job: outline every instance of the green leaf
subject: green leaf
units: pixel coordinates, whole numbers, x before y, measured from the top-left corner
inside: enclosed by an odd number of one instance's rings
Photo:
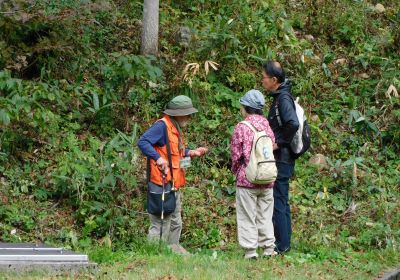
[[[95,111],[98,111],[99,109],[99,98],[97,94],[95,93],[93,93],[93,106]]]
[[[54,101],[55,99],[55,95],[53,93],[49,93],[48,96],[48,98],[50,101]]]
[[[367,124],[369,128],[377,134],[381,133],[380,132],[378,128],[375,123],[369,122],[368,120]]]
[[[331,77],[331,72],[327,65],[324,63],[323,62],[322,67],[326,77]]]
[[[103,184],[110,185],[110,186],[115,187],[116,184],[116,180],[115,176],[111,175],[106,175],[108,176],[104,177],[103,182]]]
[[[10,122],[10,117],[7,111],[3,109],[1,109],[0,112],[0,118],[1,122],[5,125],[8,125]]]
[[[356,123],[361,122],[366,120],[364,116],[359,116],[361,117],[357,118]]]
[[[79,164],[74,164],[73,167],[76,171],[83,175],[89,174],[89,171],[86,166]]]
[[[125,62],[127,63],[124,63],[123,68],[124,69],[126,73],[130,73],[132,70],[132,64],[129,63],[129,62]]]

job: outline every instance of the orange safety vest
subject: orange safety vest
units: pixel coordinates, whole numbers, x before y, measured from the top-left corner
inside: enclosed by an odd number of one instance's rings
[[[177,129],[172,122],[169,116],[167,115],[158,121],[163,121],[166,125],[170,145],[172,166],[173,167],[174,187],[178,189],[184,186],[186,182],[184,169],[180,168],[180,159],[185,156],[185,145],[184,136],[182,132],[181,139],[183,147],[180,151],[179,148],[179,141],[178,137],[179,133]],[[155,160],[150,159],[150,181],[158,185],[162,185],[162,173],[158,167]],[[159,147],[160,146],[153,146],[154,148],[160,155],[162,157],[168,161],[167,145]],[[167,175],[167,182],[171,182],[171,171]]]

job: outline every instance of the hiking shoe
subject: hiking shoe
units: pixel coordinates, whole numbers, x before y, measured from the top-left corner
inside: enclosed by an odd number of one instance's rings
[[[186,249],[179,244],[171,244],[167,246],[171,249],[172,252],[180,255],[187,256],[191,255]]]
[[[279,254],[275,251],[264,251],[263,255],[261,255],[265,258],[268,258],[277,256]]]
[[[275,247],[275,252],[279,255],[283,255],[287,253],[291,250],[290,246],[289,248],[285,249],[287,250],[281,251],[276,248]]]
[[[247,259],[254,259],[254,260],[258,258],[259,256],[256,251],[257,250],[250,250],[246,251],[244,258]]]

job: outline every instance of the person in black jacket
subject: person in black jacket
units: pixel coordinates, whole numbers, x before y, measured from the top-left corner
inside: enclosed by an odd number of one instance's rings
[[[295,163],[295,157],[290,147],[290,143],[299,127],[299,122],[297,118],[293,98],[291,94],[291,89],[290,82],[286,80],[284,71],[278,62],[268,61],[263,66],[263,78],[262,83],[264,88],[269,92],[273,99],[268,116],[268,120],[275,135],[276,143],[274,146],[274,152],[278,173],[274,188],[274,204],[273,221],[276,240],[276,253],[282,253],[287,252],[290,248],[290,242],[292,230],[291,225],[291,216],[289,202],[289,178],[293,175]]]

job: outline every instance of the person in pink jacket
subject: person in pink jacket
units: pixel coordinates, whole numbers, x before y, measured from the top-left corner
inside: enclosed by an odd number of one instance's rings
[[[246,179],[245,168],[249,162],[254,132],[246,125],[242,123],[238,123],[235,127],[231,142],[231,151],[232,171],[236,177],[236,199],[237,221],[239,245],[245,249],[245,259],[258,258],[257,248],[263,248],[262,255],[266,257],[275,255],[274,248],[275,241],[272,217],[274,205],[273,190],[273,183],[266,185],[256,185],[251,183]],[[244,120],[250,122],[258,131],[265,130],[266,134],[270,137],[273,143],[275,143],[275,137],[267,119],[263,115],[263,110],[265,103],[264,95],[259,91],[254,89],[247,92],[240,100],[241,108],[240,110]]]

